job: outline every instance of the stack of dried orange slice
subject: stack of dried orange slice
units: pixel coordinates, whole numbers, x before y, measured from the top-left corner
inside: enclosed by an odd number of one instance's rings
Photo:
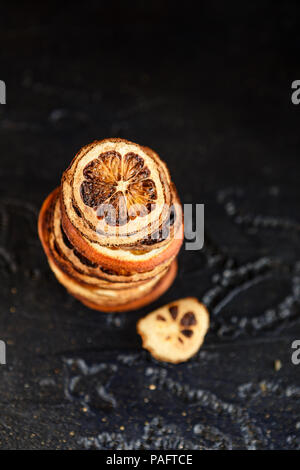
[[[171,181],[168,169],[155,152],[148,148],[122,139],[106,139],[91,143],[79,151],[62,177],[61,186],[53,191],[46,199],[41,209],[38,223],[39,235],[51,268],[59,281],[65,286],[70,293],[91,308],[103,311],[123,311],[136,309],[153,301],[169,288],[175,278],[177,270],[176,257],[183,241],[183,221],[181,205],[174,185]]]

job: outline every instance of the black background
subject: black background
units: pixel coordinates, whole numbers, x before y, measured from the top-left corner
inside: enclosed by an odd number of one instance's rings
[[[1,169],[0,174],[0,273],[1,277],[0,338],[7,342],[7,366],[0,366],[0,448],[44,449],[118,449],[300,448],[300,368],[291,363],[291,341],[300,339],[299,152],[300,107],[291,104],[291,82],[299,78],[299,10],[296,3],[258,1],[242,3],[208,1],[201,3],[153,2],[103,2],[0,3],[1,77],[7,85],[7,104],[0,106]],[[123,137],[154,148],[167,163],[184,203],[205,203],[205,248],[198,252],[181,250],[179,275],[170,291],[151,306],[133,313],[108,315],[89,310],[70,297],[52,275],[36,235],[36,216],[44,198],[60,181],[61,174],[80,147],[93,140],[107,137]],[[155,362],[142,348],[134,327],[138,318],[164,303],[185,296],[196,296],[205,302],[211,314],[211,328],[202,349],[190,362],[177,366]]]

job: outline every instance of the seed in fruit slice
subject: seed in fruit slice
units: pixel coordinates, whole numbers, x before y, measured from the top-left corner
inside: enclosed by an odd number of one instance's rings
[[[178,363],[186,361],[198,351],[203,342],[204,338],[209,326],[209,315],[204,305],[199,302],[196,298],[184,298],[168,304],[149,314],[138,322],[137,327],[137,332],[141,335],[143,343],[143,347],[148,350],[156,359],[173,363]]]

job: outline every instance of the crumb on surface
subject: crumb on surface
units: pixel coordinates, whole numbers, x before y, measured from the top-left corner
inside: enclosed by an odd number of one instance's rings
[[[279,371],[282,367],[282,364],[280,360],[278,359],[274,361],[274,367],[275,371]]]

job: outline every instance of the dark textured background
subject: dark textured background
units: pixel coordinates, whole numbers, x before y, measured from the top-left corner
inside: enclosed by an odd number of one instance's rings
[[[196,12],[188,1],[178,9],[175,2],[136,2],[79,4],[56,2],[37,6],[32,2],[0,8],[1,78],[7,84],[7,104],[0,106],[1,167],[0,174],[0,338],[7,342],[7,366],[0,366],[0,448],[198,449],[205,448],[300,448],[300,368],[291,364],[291,342],[300,338],[300,291],[299,140],[300,108],[291,103],[291,82],[299,77],[299,17],[295,4],[259,1],[234,6],[225,2],[205,1]],[[61,174],[79,148],[92,140],[111,136],[123,137],[153,147],[169,165],[183,202],[205,203],[205,247],[201,252],[181,251],[179,276],[170,291],[152,306],[131,314],[106,315],[89,310],[67,294],[51,274],[36,234],[36,216],[43,199],[59,182]],[[138,318],[154,308],[174,299],[193,295],[205,301],[211,314],[211,329],[199,354],[186,364],[174,366],[156,362],[142,348],[134,327]],[[282,368],[276,371],[273,361],[281,361]]]

